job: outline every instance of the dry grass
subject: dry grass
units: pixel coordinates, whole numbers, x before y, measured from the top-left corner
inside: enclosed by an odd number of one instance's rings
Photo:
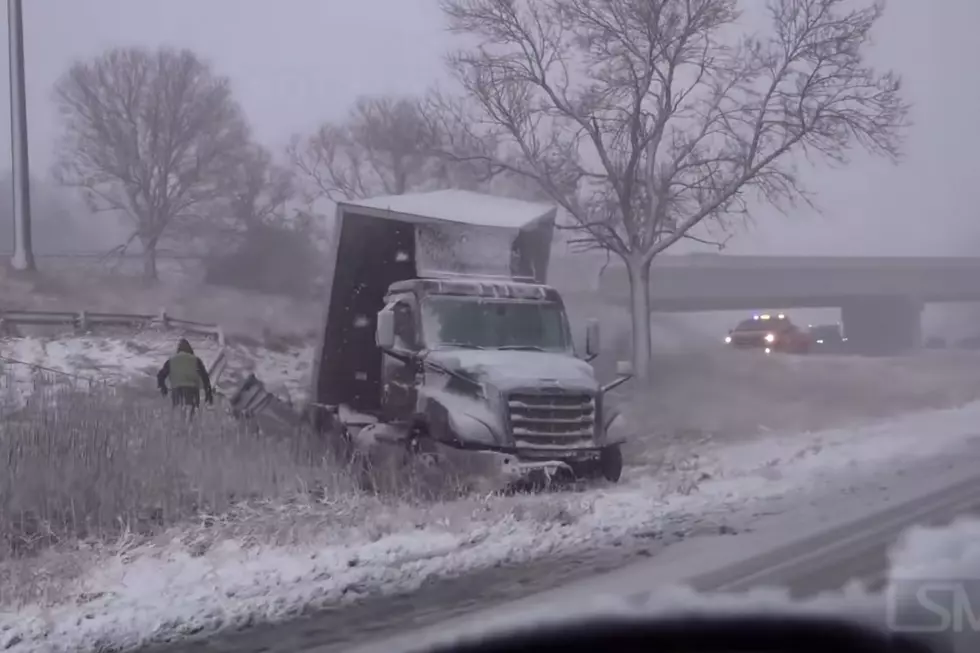
[[[304,430],[278,437],[261,434],[230,418],[220,407],[208,408],[188,422],[150,387],[80,388],[62,379],[38,375],[26,404],[0,401],[0,458],[6,467],[0,479],[0,606],[59,603],[69,593],[73,582],[104,560],[138,550],[144,555],[149,544],[163,551],[173,543],[193,555],[202,555],[219,542],[233,540],[244,546],[295,546],[317,541],[364,543],[392,534],[436,525],[466,533],[474,522],[495,521],[508,514],[519,520],[568,520],[561,500],[555,508],[543,497],[462,496],[457,485],[433,494],[428,479],[410,474],[396,482],[376,472],[371,482],[389,488],[383,495],[359,491],[352,469],[338,461],[324,440]],[[0,400],[12,386],[10,376],[0,379]],[[438,502],[449,492],[455,501]]]
[[[96,388],[87,393],[70,386],[41,385],[24,407],[5,416],[0,432],[0,457],[6,468],[0,484],[0,559],[28,555],[55,544],[84,539],[111,540],[128,533],[150,535],[172,525],[204,515],[225,513],[240,503],[260,498],[297,496],[315,490],[333,495],[351,490],[343,474],[331,462],[323,441],[301,431],[289,438],[272,439],[246,429],[219,410],[206,410],[189,422],[158,395],[134,389]]]
[[[180,421],[167,402],[151,391],[99,388],[90,394],[41,383],[26,408],[6,418],[0,427],[0,453],[7,469],[0,479],[0,558],[29,555],[54,544],[85,539],[112,540],[128,533],[146,536],[186,521],[243,510],[242,503],[269,499],[296,501],[325,495],[344,504],[345,514],[366,509],[346,468],[333,462],[323,441],[303,431],[277,440],[248,431],[218,410],[206,410],[190,424]],[[768,358],[719,355],[657,357],[657,379],[652,390],[625,386],[622,399],[645,435],[628,447],[628,463],[659,467],[661,459],[686,460],[704,441],[748,437],[769,430],[813,430],[846,425],[913,410],[954,405],[980,396],[980,366],[974,361],[920,357],[908,361]],[[432,500],[430,484],[407,478],[391,493],[408,502]]]
[[[358,491],[346,466],[339,464],[324,440],[303,429],[279,438],[261,434],[226,415],[220,407],[203,409],[194,420],[187,420],[149,387],[78,387],[66,379],[37,374],[27,402],[11,402],[12,376],[0,369],[0,454],[5,473],[0,477],[0,606],[59,602],[72,582],[102,560],[148,544],[178,541],[193,555],[200,555],[218,541],[233,539],[247,545],[295,545],[321,532],[342,534],[364,526],[358,536],[372,539],[412,522],[408,514],[425,514],[412,507],[420,499],[407,488],[401,497],[378,497]]]
[[[508,520],[533,531],[572,527],[595,512],[593,495],[465,495],[450,501],[434,501],[412,486],[402,485],[400,495],[374,495],[355,490],[348,473],[334,462],[319,443],[301,437],[277,441],[247,431],[215,411],[207,411],[191,424],[181,423],[159,397],[99,390],[88,396],[69,390],[43,390],[26,409],[0,422],[0,452],[9,468],[0,482],[0,610],[14,611],[29,606],[58,606],[66,602],[87,604],[113,588],[92,580],[95,571],[109,564],[159,559],[164,568],[177,556],[203,557],[228,542],[260,553],[271,548],[283,551],[351,550],[389,536],[436,530],[462,537]],[[453,548],[428,552],[427,557],[453,555]]]

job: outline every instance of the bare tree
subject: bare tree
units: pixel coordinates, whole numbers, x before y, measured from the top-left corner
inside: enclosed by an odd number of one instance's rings
[[[64,130],[55,176],[64,184],[82,190],[93,211],[118,211],[132,221],[133,233],[119,251],[123,251],[136,240],[142,245],[144,279],[157,279],[157,249],[162,239],[179,235],[176,226],[185,221],[193,221],[208,213],[209,205],[224,198],[248,140],[248,128],[226,78],[214,75],[209,66],[189,50],[112,49],[94,60],[75,63],[55,87]]]
[[[341,124],[326,123],[306,140],[295,139],[290,150],[295,167],[314,184],[318,194],[331,200],[362,198],[380,194],[401,194],[425,182],[425,173],[431,153],[430,130],[420,114],[418,105],[412,98],[362,97],[356,103],[346,121]]]
[[[295,173],[289,168],[278,164],[268,150],[258,145],[250,145],[231,175],[227,199],[213,207],[216,213],[207,225],[220,231],[209,233],[210,248],[205,270],[205,280],[210,283],[241,288],[248,290],[308,297],[318,279],[320,256],[312,224],[293,202],[297,198]]]
[[[295,176],[291,169],[277,164],[267,148],[250,142],[237,155],[234,165],[230,166],[223,181],[224,190],[221,197],[207,205],[207,219],[198,221],[197,227],[190,231],[194,239],[203,244],[210,258],[224,256],[242,246],[243,242],[265,226],[283,227],[290,217],[289,205],[296,196]]]
[[[324,123],[312,136],[305,139],[296,138],[291,145],[290,154],[296,168],[314,187],[314,196],[332,201],[390,195],[449,186],[472,186],[482,181],[476,164],[450,160],[440,154],[443,150],[463,151],[462,134],[452,135],[445,131],[454,121],[449,113],[443,117],[437,112],[458,110],[458,103],[434,93],[423,99],[403,97],[362,97],[356,103],[346,121],[341,124]]]
[[[626,262],[631,286],[634,367],[639,378],[650,374],[649,281],[652,259],[683,238],[699,238],[691,230],[699,225],[720,227],[762,202],[784,209],[810,199],[796,167],[802,158],[817,158],[836,164],[847,163],[854,146],[893,159],[899,157],[910,109],[901,96],[899,77],[877,71],[864,59],[870,31],[884,12],[882,2],[859,8],[850,0],[770,0],[766,7],[772,30],[762,35],[741,33],[737,0],[442,0],[453,31],[478,38],[477,46],[454,53],[449,62],[469,97],[482,109],[482,128],[505,143],[492,158],[494,165],[534,180],[569,213],[584,243],[610,251]]]
[[[251,226],[266,223],[278,223],[286,221],[288,204],[296,197],[296,181],[294,172],[287,167],[277,164],[268,150],[260,145],[250,145],[232,172],[231,186],[226,209],[228,217],[237,225],[246,229]]]

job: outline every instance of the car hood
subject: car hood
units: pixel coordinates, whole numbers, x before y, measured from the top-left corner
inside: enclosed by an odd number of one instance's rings
[[[453,350],[432,351],[428,355],[428,359],[477,382],[491,385],[502,391],[541,386],[560,387],[571,390],[594,391],[598,388],[592,365],[569,354],[549,352],[505,350]]]

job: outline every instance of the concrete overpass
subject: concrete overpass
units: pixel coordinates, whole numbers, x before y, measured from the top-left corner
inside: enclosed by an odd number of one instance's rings
[[[864,353],[890,353],[918,346],[921,340],[920,316],[925,304],[936,302],[980,302],[980,258],[932,257],[784,257],[697,254],[664,256],[655,260],[651,273],[651,306],[653,311],[672,312],[779,309],[832,307],[841,309],[844,327],[850,341]],[[600,276],[597,289],[605,300],[629,306],[629,286],[625,268],[620,264],[610,264]],[[555,257],[549,276],[559,288],[568,286],[570,278],[581,277],[582,270],[573,270],[575,257]],[[594,260],[584,265],[596,271]]]

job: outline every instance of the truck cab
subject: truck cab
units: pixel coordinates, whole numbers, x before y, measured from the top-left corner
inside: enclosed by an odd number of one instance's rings
[[[576,356],[569,324],[560,295],[553,288],[538,284],[483,279],[463,280],[424,279],[397,283],[390,288],[378,324],[378,344],[386,354],[382,372],[383,388],[382,414],[386,422],[418,421],[442,440],[477,443],[530,456],[578,448],[591,449],[604,441],[604,432],[595,426],[601,420],[598,384],[590,364]],[[441,409],[450,405],[460,413],[450,416]]]

